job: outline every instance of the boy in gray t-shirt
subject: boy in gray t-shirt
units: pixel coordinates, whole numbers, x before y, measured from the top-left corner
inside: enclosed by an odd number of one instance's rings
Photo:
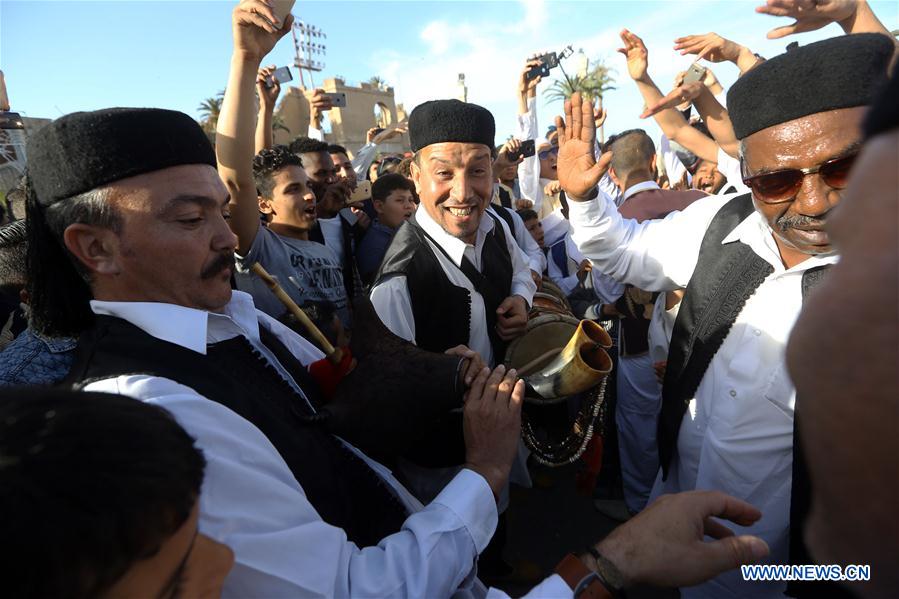
[[[236,279],[238,289],[252,295],[257,308],[278,319],[287,310],[260,278],[251,273],[249,269],[254,262],[258,262],[272,275],[277,278],[282,287],[295,302],[301,306],[310,301],[331,303],[344,326],[349,327],[349,313],[341,266],[333,250],[319,243],[280,235],[261,225],[246,256],[238,256]]]
[[[315,197],[307,185],[307,178],[300,159],[283,145],[260,151],[253,160],[253,178],[257,196],[255,202],[250,202],[249,194],[234,193],[237,201],[232,200],[229,224],[238,238],[236,283],[238,289],[252,295],[256,308],[278,319],[287,312],[286,308],[260,279],[249,270],[255,261],[276,278],[287,294],[301,307],[309,302],[330,303],[344,327],[350,327],[350,312],[340,264],[333,250],[309,239],[309,232],[316,222]],[[269,221],[268,227],[262,224],[259,217],[260,211]]]

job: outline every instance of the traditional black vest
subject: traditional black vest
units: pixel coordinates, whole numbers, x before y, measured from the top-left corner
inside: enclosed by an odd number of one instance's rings
[[[316,415],[270,363],[242,336],[209,345],[205,356],[175,344],[155,338],[123,319],[97,315],[93,328],[85,332],[80,339],[75,362],[65,383],[81,389],[90,382],[127,374],[143,374],[168,378],[191,388],[204,397],[227,407],[256,426],[276,448],[315,509],[325,522],[343,529],[350,540],[361,546],[374,546],[383,538],[400,530],[407,513],[393,493],[368,465],[318,425]],[[261,339],[314,405],[321,405],[317,385],[287,348],[264,327],[260,326]]]
[[[710,224],[703,239],[696,268],[686,290],[673,331],[663,389],[663,401],[658,427],[659,454],[664,480],[668,474],[683,416],[710,363],[748,299],[773,271],[773,267],[746,245],[738,242],[721,245],[722,240],[754,210],[750,193],[731,200],[721,208]],[[790,557],[793,564],[813,563],[804,544],[803,531],[811,500],[809,478],[802,454],[797,427],[799,410],[799,399],[794,416],[793,471],[791,502]],[[801,284],[803,301],[825,274],[827,267],[823,266],[804,271]],[[834,584],[805,586],[791,584],[790,592],[810,592],[809,596],[822,596],[822,590],[842,597],[842,590]]]
[[[416,345],[429,351],[442,352],[458,345],[468,345],[471,319],[471,299],[469,291],[450,282],[428,241],[429,237],[413,217],[400,227],[387,250],[375,280],[375,285],[393,276],[406,275],[415,325]],[[500,361],[505,352],[505,345],[496,334],[496,310],[504,299],[510,295],[513,271],[505,233],[499,218],[488,211],[484,214],[494,219],[493,232],[486,237],[481,256],[482,270],[478,272],[467,258],[463,258],[462,271],[484,299],[488,333],[495,358]]]

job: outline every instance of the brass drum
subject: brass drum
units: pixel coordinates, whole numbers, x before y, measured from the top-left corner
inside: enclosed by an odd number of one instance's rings
[[[569,313],[543,313],[530,319],[525,333],[510,343],[505,356],[505,366],[518,370],[521,377],[528,383],[522,417],[522,435],[525,443],[539,462],[551,466],[558,466],[570,463],[579,458],[590,441],[603,400],[606,380],[613,363],[605,350],[611,345],[611,340],[603,328],[591,321],[580,321]]]

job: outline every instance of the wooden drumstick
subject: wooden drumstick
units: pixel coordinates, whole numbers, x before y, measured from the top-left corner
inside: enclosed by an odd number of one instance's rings
[[[261,278],[275,295],[302,324],[306,330],[310,333],[323,350],[329,360],[335,365],[340,363],[343,357],[343,352],[339,347],[335,348],[300,307],[294,302],[278,283],[259,263],[255,262],[251,267],[252,272]]]

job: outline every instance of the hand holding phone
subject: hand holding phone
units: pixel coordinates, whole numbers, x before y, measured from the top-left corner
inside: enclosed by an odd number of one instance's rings
[[[360,203],[372,197],[371,190],[371,181],[365,180],[357,183],[356,187],[351,194],[347,201],[347,205]]]
[[[330,99],[331,107],[336,107],[343,108],[347,106],[347,98],[346,93],[340,92],[334,92],[332,93],[324,93],[325,96]]]
[[[275,83],[282,84],[292,81],[292,75],[288,65],[277,69],[267,78],[265,84],[268,89],[274,87]]]

